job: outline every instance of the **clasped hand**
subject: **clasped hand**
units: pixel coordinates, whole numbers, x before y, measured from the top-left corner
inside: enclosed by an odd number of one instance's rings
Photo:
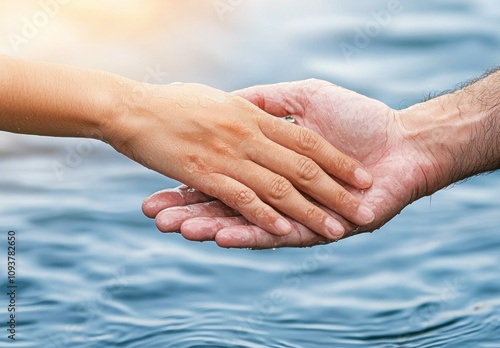
[[[331,163],[338,163],[339,158],[346,164],[345,154],[357,160],[373,175],[373,186],[367,189],[355,184],[354,170],[340,171],[345,165],[329,166],[327,171],[337,178],[337,184],[325,179],[321,181],[308,181],[316,183],[317,190],[304,191],[305,185],[297,186],[302,191],[311,196],[313,203],[324,213],[338,220],[346,231],[344,237],[360,232],[371,231],[381,226],[412,201],[424,195],[425,178],[418,164],[419,153],[414,143],[407,136],[401,120],[403,115],[382,103],[324,81],[307,80],[298,82],[253,87],[235,92],[269,114],[280,117],[293,114],[300,127],[286,127],[277,120],[262,128],[266,135],[312,159],[322,161],[326,152],[304,151],[299,141],[294,144],[286,141],[286,135],[295,134],[287,139],[297,139],[299,133],[307,128],[320,135],[340,152],[332,152]],[[290,215],[286,212],[297,206],[293,201],[299,195],[296,191],[292,199],[285,199],[278,209],[285,213],[292,226],[291,232],[283,237],[264,227],[255,225],[236,210],[231,209],[209,195],[182,186],[153,194],[143,202],[143,211],[147,216],[156,218],[157,227],[164,232],[180,231],[185,238],[199,241],[214,240],[222,247],[268,248],[308,246],[329,242],[333,239],[313,228],[312,215]],[[340,186],[375,212],[376,218],[371,223],[363,225],[347,213],[355,209],[341,209],[356,206],[357,201],[350,205]],[[300,173],[302,157],[293,160],[291,156],[278,163],[287,166],[279,174]],[[276,160],[273,156],[260,157],[258,163],[263,165]],[[302,175],[297,174],[291,181],[295,186]],[[324,197],[341,197],[330,203]],[[319,192],[330,192],[320,197]],[[272,134],[279,130],[280,137]],[[275,154],[283,150],[277,148]],[[275,125],[273,132],[268,131]]]
[[[366,173],[358,162],[343,154],[316,132],[289,123],[271,116],[243,98],[246,94],[239,96],[222,92],[202,85],[183,84],[163,86],[151,86],[147,93],[151,96],[147,113],[139,109],[133,114],[141,114],[141,122],[124,122],[134,125],[133,132],[128,138],[128,142],[117,147],[121,152],[151,168],[201,191],[180,190],[181,194],[197,198],[189,203],[206,202],[215,198],[221,199],[200,207],[211,209],[209,216],[240,216],[241,221],[250,222],[275,236],[285,236],[293,230],[292,221],[297,221],[327,240],[336,240],[344,235],[345,227],[330,213],[334,211],[356,225],[365,225],[374,219],[373,213],[359,199],[331,177],[358,189],[367,189],[371,184],[372,177]],[[155,217],[159,228],[164,231],[182,230],[182,223],[190,217],[207,215],[198,209],[198,205],[182,208],[172,208],[184,202],[171,203],[175,198],[167,191],[156,194],[145,203],[145,211],[148,216]],[[160,116],[164,95],[170,95],[176,106],[166,112],[177,115],[175,121],[171,123]],[[172,145],[164,162],[158,144],[164,142],[164,129],[170,133],[168,140]],[[148,138],[135,137],[134,134],[149,134]],[[286,220],[278,211],[291,218]]]

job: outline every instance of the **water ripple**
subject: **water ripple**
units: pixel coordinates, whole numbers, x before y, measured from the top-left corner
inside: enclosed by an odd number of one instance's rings
[[[109,146],[94,142],[92,154],[61,180],[55,173],[50,163],[65,161],[66,149],[78,143],[78,139],[41,139],[0,133],[0,177],[2,229],[16,229],[18,241],[19,275],[19,338],[16,347],[78,348],[89,347],[288,347],[499,347],[500,337],[500,233],[500,172],[478,177],[414,203],[375,234],[357,236],[333,245],[314,248],[259,251],[220,249],[212,243],[191,243],[176,234],[158,234],[153,222],[140,214],[141,199],[156,190],[178,184],[117,155]],[[175,72],[186,79],[193,76],[224,88],[312,77],[325,78],[384,101],[396,107],[416,101],[432,90],[446,89],[498,63],[500,37],[498,3],[491,1],[404,2],[405,8],[350,61],[339,48],[340,42],[352,43],[357,31],[374,19],[373,12],[387,8],[385,1],[356,2],[322,1],[299,2],[258,0],[243,3],[211,28],[192,29],[196,37],[182,39],[186,46],[193,44],[210,68]],[[8,315],[2,304],[0,318],[4,322]],[[2,277],[0,288],[5,289],[8,280]],[[171,50],[168,42],[157,45]],[[0,239],[0,249],[5,247],[4,239]],[[217,18],[210,7],[210,18]]]

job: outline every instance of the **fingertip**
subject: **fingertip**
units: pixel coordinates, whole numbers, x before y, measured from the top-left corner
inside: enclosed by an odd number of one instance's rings
[[[235,230],[232,228],[226,228],[219,231],[215,236],[215,240],[216,244],[220,247],[227,248],[240,248],[249,247],[254,242],[252,235],[249,231],[243,229]]]
[[[160,191],[154,193],[146,198],[142,203],[142,210],[144,214],[148,217],[153,218],[159,213],[163,210],[171,207],[184,205],[178,191],[175,191],[171,189]]]
[[[154,196],[150,196],[143,200],[141,207],[143,214],[149,218],[153,218],[155,217],[157,212],[155,208],[155,204],[153,204],[151,198]]]
[[[328,235],[329,236],[324,236],[332,240],[337,240],[341,238],[342,238],[345,233],[345,229],[343,225],[338,221],[332,217],[328,217],[325,221],[325,225]]]
[[[174,207],[175,208],[170,208],[162,211],[157,214],[155,220],[157,228],[162,232],[178,232],[183,222],[190,217],[190,214],[183,209]]]
[[[361,221],[360,221],[362,225],[367,225],[371,223],[375,220],[376,217],[374,212],[368,207],[366,205],[362,204],[358,209],[357,213]]]
[[[275,223],[275,225],[276,229],[280,236],[285,236],[291,233],[292,229],[292,227],[291,223],[284,218],[283,217],[279,217]]]
[[[371,174],[370,174],[365,170],[361,168],[357,168],[354,172],[354,176],[357,183],[360,189],[365,189],[371,187],[373,183],[373,178]]]
[[[217,232],[220,228],[220,224],[216,220],[212,218],[202,218],[195,218],[187,220],[182,223],[180,227],[180,231],[183,237],[188,240],[195,241],[202,241],[213,240]]]

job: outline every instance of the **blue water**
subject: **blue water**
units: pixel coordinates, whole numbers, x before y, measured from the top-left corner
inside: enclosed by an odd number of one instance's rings
[[[183,240],[179,234],[161,235],[139,209],[143,198],[157,190],[177,184],[124,158],[102,143],[70,139],[47,139],[0,133],[0,294],[7,291],[5,258],[7,230],[16,230],[17,246],[18,319],[15,345],[8,341],[4,323],[0,332],[0,347],[396,347],[500,347],[500,172],[480,176],[416,202],[376,233],[361,235],[331,245],[311,248],[257,251],[220,249],[212,243],[194,243]],[[186,69],[169,68],[172,80],[197,81],[228,90],[253,84],[320,77],[381,100],[396,108],[413,104],[431,92],[447,89],[500,63],[500,8],[497,1],[441,1],[433,2],[401,1],[402,11],[392,17],[365,46],[347,59],[340,48],[341,42],[353,44],[357,31],[374,24],[376,12],[387,9],[388,1],[276,1],[242,1],[221,20],[213,21],[215,10],[206,11],[207,21],[192,28],[188,44],[196,46],[201,65]],[[7,295],[0,295],[0,323],[7,322]],[[77,159],[70,156],[76,149],[85,155]]]

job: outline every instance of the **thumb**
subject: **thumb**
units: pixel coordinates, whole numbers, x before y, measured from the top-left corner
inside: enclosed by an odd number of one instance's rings
[[[279,84],[259,85],[242,89],[233,92],[231,93],[245,99],[252,103],[264,111],[272,115],[279,117],[295,114],[296,115],[302,109],[299,102],[295,99],[296,91],[296,87],[291,83],[277,83]]]
[[[329,82],[323,80],[313,79],[309,79],[299,81],[265,85],[259,85],[235,91],[232,93],[249,101],[266,112],[275,116],[281,117],[289,115],[293,115],[304,116],[305,110],[309,104],[312,97],[319,89],[333,85]]]

